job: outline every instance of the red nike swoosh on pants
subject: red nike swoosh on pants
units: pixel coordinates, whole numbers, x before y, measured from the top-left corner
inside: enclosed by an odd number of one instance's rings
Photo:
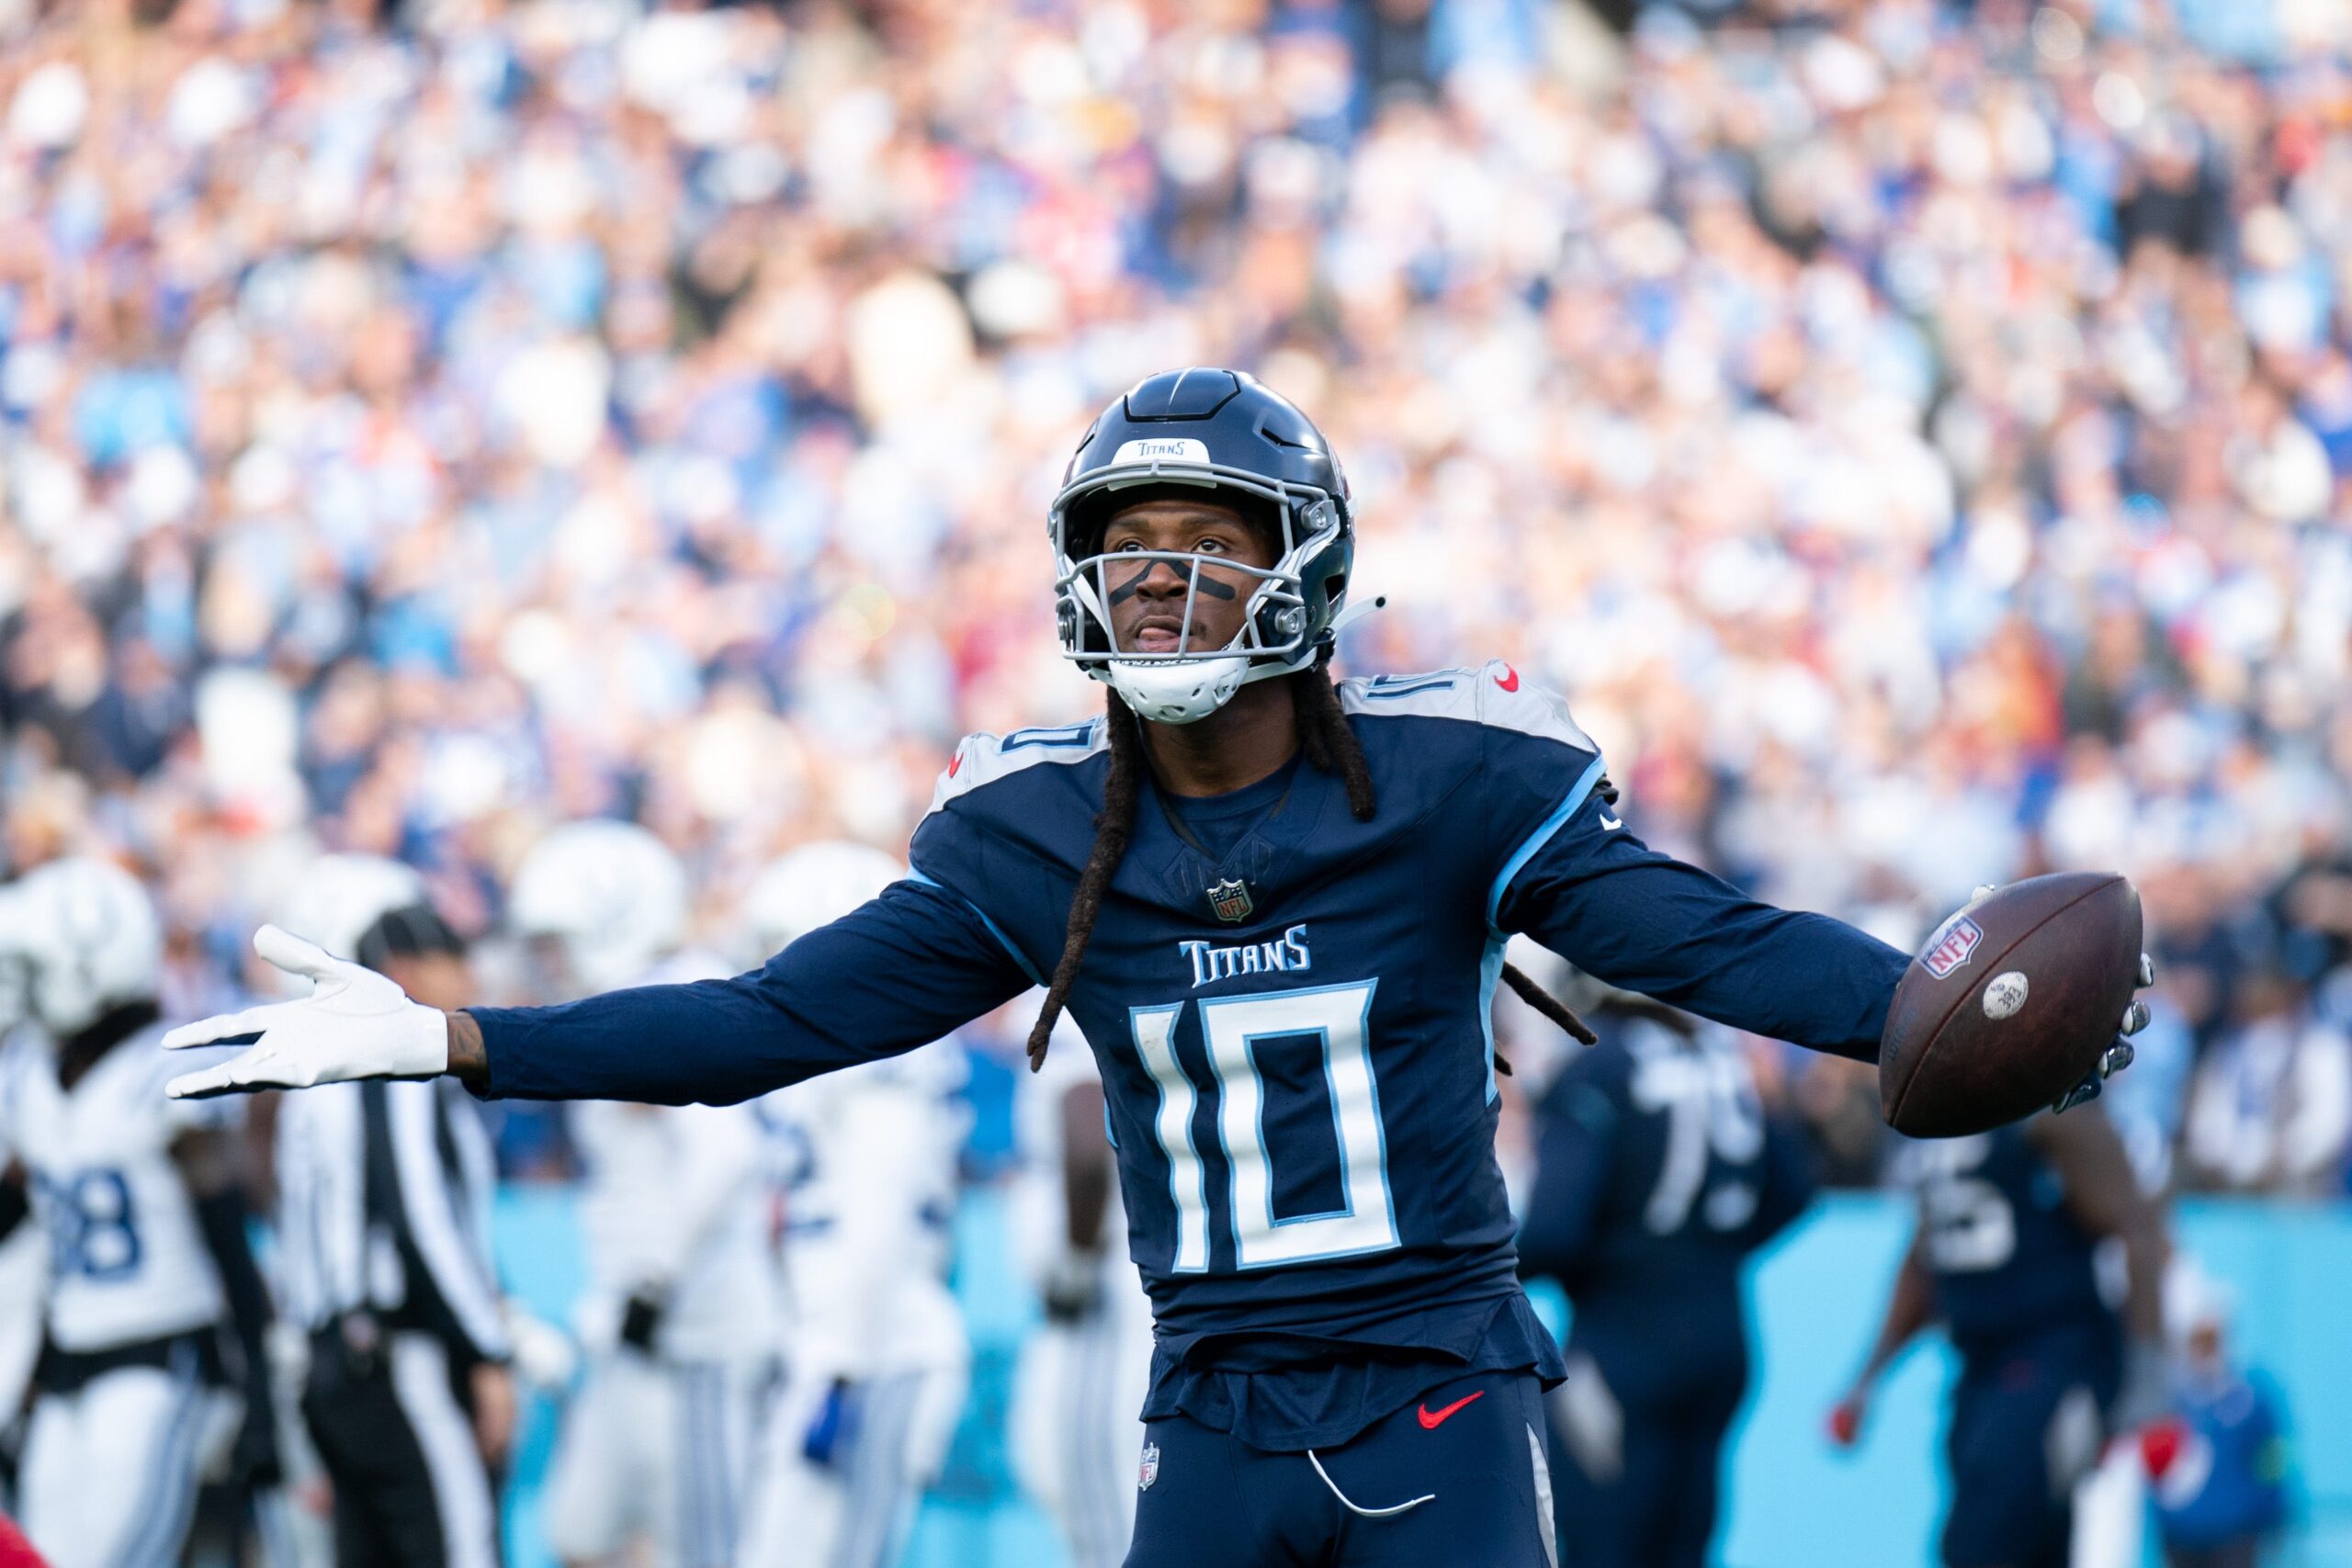
[[[1485,1391],[1480,1390],[1446,1405],[1432,1414],[1424,1402],[1418,1407],[1417,1416],[1420,1426],[1426,1430],[1434,1430],[1456,1412],[1483,1396]]]

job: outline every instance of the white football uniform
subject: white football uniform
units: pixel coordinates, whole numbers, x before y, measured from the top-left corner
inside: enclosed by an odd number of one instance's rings
[[[44,1321],[48,1343],[23,1459],[19,1495],[26,1534],[55,1568],[174,1562],[190,1526],[199,1476],[234,1436],[240,1402],[204,1372],[226,1300],[171,1145],[193,1126],[232,1126],[243,1111],[240,1100],[168,1101],[162,1091],[166,1078],[201,1064],[162,1053],[154,1027],[116,1044],[68,1090],[59,1084],[52,1048],[33,1034],[21,1034],[0,1059],[0,1134],[27,1171],[34,1216],[48,1240],[49,1274]]]
[[[580,1209],[591,1284],[579,1324],[591,1359],[584,1382],[568,1408],[549,1484],[547,1514],[551,1548],[565,1561],[608,1558],[642,1536],[658,1568],[721,1568],[733,1561],[759,1404],[775,1369],[778,1306],[761,1166],[761,1127],[749,1107],[666,1107],[592,1102],[573,1106],[571,1125],[587,1173]],[[619,1337],[632,1296],[660,1305],[650,1355]],[[640,983],[672,983],[718,975],[722,967],[682,956]]]
[[[784,1258],[788,1301],[785,1376],[767,1411],[752,1506],[739,1562],[746,1568],[888,1568],[899,1555],[923,1489],[936,1477],[969,1385],[969,1348],[959,1309],[944,1280],[960,1154],[969,1118],[956,1095],[967,1071],[960,1047],[944,1041],[902,1057],[853,1067],[780,1090],[757,1103],[770,1132],[786,1220]]]
[[[1097,1306],[1075,1322],[1046,1322],[1023,1348],[1008,1424],[1012,1466],[1023,1487],[1058,1526],[1072,1568],[1115,1568],[1127,1556],[1145,1432],[1139,1416],[1148,1387],[1153,1333],[1149,1303],[1127,1253],[1115,1168],[1103,1219]],[[1069,1252],[1063,1168],[1063,1101],[1069,1089],[1100,1080],[1092,1053],[1074,1026],[1063,1023],[1040,1072],[1020,1076],[1013,1109],[1020,1170],[1012,1194],[1014,1245],[1024,1270],[1040,1285]]]

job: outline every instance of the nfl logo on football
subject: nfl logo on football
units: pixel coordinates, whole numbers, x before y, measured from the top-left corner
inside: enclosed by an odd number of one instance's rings
[[[1226,879],[1212,885],[1205,892],[1214,911],[1220,919],[1229,922],[1237,922],[1247,918],[1252,912],[1253,901],[1245,883],[1239,879]]]
[[[1933,939],[1921,958],[1922,964],[1933,977],[1942,979],[1967,963],[1982,941],[1984,934],[1980,927],[1969,917],[1962,915],[1955,918]]]
[[[1159,1450],[1156,1443],[1148,1442],[1142,1450],[1138,1470],[1138,1490],[1148,1490],[1154,1483],[1159,1472]]]

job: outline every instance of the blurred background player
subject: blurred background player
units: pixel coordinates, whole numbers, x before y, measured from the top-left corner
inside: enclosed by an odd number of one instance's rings
[[[1075,1027],[1064,1021],[1041,1069],[1016,1080],[1014,1111],[1020,1168],[1012,1199],[1015,1244],[1038,1292],[1045,1321],[1023,1347],[1008,1427],[1012,1463],[1024,1492],[1053,1517],[1073,1568],[1117,1568],[1130,1544],[1145,1428],[1139,1416],[1149,1382],[1152,1335],[1149,1300],[1124,1244],[1124,1210],[1097,1063]]]
[[[740,1562],[743,1568],[887,1568],[898,1561],[922,1491],[936,1478],[968,1388],[970,1352],[960,1311],[946,1284],[949,1236],[958,1193],[958,1156],[970,1119],[956,1098],[967,1074],[962,1048],[952,1039],[778,1091],[754,1102],[775,1155],[782,1215],[785,1317],[783,1377],[768,1407]],[[896,857],[858,843],[822,840],[786,854],[754,881],[743,906],[745,933],[762,958],[857,908],[907,874]]]
[[[2165,1414],[2141,1435],[2166,1568],[2256,1568],[2274,1546],[2289,1517],[2289,1451],[2274,1393],[2264,1380],[2237,1364],[2227,1342],[2233,1303],[2230,1288],[2185,1258],[2177,1260],[2166,1280],[2166,1316],[2176,1355]]]
[[[252,1489],[275,1486],[278,1469],[266,1349],[270,1303],[248,1247],[235,1134],[242,1111],[165,1100],[159,998],[160,926],[146,890],[127,872],[100,859],[71,858],[45,864],[0,894],[0,960],[21,966],[28,1012],[39,1030],[19,1033],[0,1059],[0,1133],[50,1246],[43,1337],[20,1476],[19,1510],[28,1536],[55,1568],[103,1568],[175,1560],[189,1532],[202,1476],[221,1472]]]
[[[1798,1218],[1817,1190],[1810,1148],[1795,1122],[1766,1111],[1748,1059],[1725,1032],[1651,1000],[1588,984],[1590,1003],[1575,1002],[1600,1036],[1600,1043],[1568,1057],[1537,1108],[1537,1164],[1518,1242],[1522,1273],[1557,1278],[1575,1308],[1566,1350],[1567,1380],[1549,1396],[1562,1563],[1596,1568],[1699,1568],[1715,1529],[1723,1440],[1748,1385],[1749,1354],[1741,1289],[1744,1259]]]
[[[322,1095],[281,1097],[275,1138],[279,1198],[277,1269],[287,1311],[305,1332],[309,1350],[301,1411],[332,1486],[338,1568],[493,1568],[499,1561],[495,1477],[510,1444],[515,1411],[503,1311],[490,1251],[489,1216],[495,1166],[476,1101],[446,1083],[394,1080],[330,1086]],[[423,882],[411,868],[375,856],[325,856],[306,871],[288,927],[394,979],[413,994],[433,993],[456,1007],[477,995],[462,942],[425,902]]]
[[[2046,1113],[1984,1135],[1898,1145],[1895,1172],[1916,1190],[1918,1226],[1898,1272],[1879,1336],[1858,1379],[1831,1415],[1832,1438],[1845,1446],[1859,1440],[1877,1380],[1898,1353],[1932,1322],[1940,1320],[1962,1360],[1946,1442],[1951,1500],[1940,1543],[1946,1568],[2057,1568],[2070,1562],[2075,1486],[2094,1472],[2109,1438],[2133,1431],[2160,1412],[2164,1390],[2162,1285],[2168,1245],[2159,1213],[2140,1189],[2122,1144],[2101,1108],[2058,1116]],[[2121,1245],[2122,1309],[2111,1304],[2098,1254],[2110,1237]]]
[[[580,1210],[590,1283],[578,1322],[589,1362],[583,1384],[568,1407],[548,1489],[547,1512],[551,1547],[569,1564],[614,1561],[641,1542],[655,1568],[726,1568],[734,1562],[760,1395],[774,1369],[778,1308],[760,1186],[760,1130],[751,1109],[588,1102],[569,1107],[570,1129],[584,1171]],[[532,848],[516,874],[508,917],[514,932],[536,941],[549,999],[634,985],[689,981],[729,972],[721,959],[687,948],[687,877],[674,854],[646,829],[616,821],[585,821],[556,828]]]
[[[14,1512],[18,1506],[17,1482],[32,1377],[43,1337],[48,1241],[38,1224],[29,1223],[28,1197],[22,1179],[0,1179],[0,1513]],[[28,1002],[24,964],[0,956],[0,1047],[26,1022]],[[5,1145],[0,1145],[0,1171],[7,1171],[16,1164]]]

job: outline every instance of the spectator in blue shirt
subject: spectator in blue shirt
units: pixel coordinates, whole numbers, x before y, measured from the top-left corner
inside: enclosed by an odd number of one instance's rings
[[[2180,1346],[2169,1414],[2142,1435],[2160,1536],[2168,1568],[2256,1568],[2287,1523],[2289,1453],[2276,1399],[2264,1380],[2233,1361],[2226,1340],[2230,1304],[2228,1290],[2189,1263],[2182,1263],[2168,1282],[2168,1313]]]

